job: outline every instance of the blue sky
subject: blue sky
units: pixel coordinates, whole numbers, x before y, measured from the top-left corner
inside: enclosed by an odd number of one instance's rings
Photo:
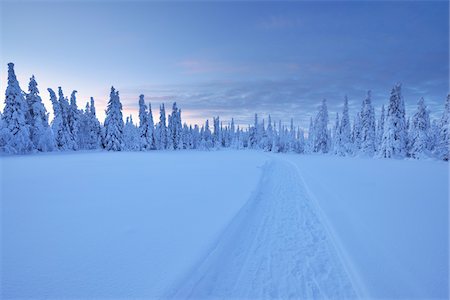
[[[388,101],[391,87],[397,82],[401,82],[408,111],[413,110],[418,99],[423,96],[432,112],[440,113],[448,90],[449,59],[448,44],[448,1],[405,2],[401,1],[371,2],[342,1],[330,2],[214,2],[88,1],[1,1],[1,90],[5,91],[6,63],[14,61],[22,89],[26,89],[29,77],[35,75],[48,110],[51,108],[45,88],[62,86],[68,96],[73,89],[78,90],[78,104],[82,107],[91,95],[97,100],[97,110],[102,121],[111,84],[119,90],[126,114],[132,113],[136,116],[138,96],[142,92],[153,105],[155,118],[160,103],[177,101],[183,110],[184,119],[193,123],[219,114],[226,121],[234,115],[242,125],[252,121],[254,111],[266,117],[268,113],[287,122],[292,116],[297,123],[307,128],[309,118],[323,98],[328,99],[330,120],[334,120],[334,112],[341,111],[344,95],[348,95],[353,114],[358,109],[368,90],[372,90],[374,104],[378,108]]]

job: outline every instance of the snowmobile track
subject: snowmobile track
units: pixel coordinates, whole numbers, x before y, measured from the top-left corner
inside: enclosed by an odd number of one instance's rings
[[[286,161],[275,159],[265,165],[261,179],[254,194],[234,218],[219,238],[215,246],[176,289],[171,297],[178,298],[211,298],[240,298],[265,299],[272,298],[313,299],[322,298],[345,299],[358,297],[331,238],[320,221],[298,171],[293,165]]]

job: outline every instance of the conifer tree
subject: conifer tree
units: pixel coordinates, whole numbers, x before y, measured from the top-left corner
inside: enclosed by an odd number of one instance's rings
[[[397,84],[392,90],[386,118],[382,142],[379,155],[384,158],[388,158],[392,157],[397,158],[403,158],[406,154],[406,145],[407,141],[406,132],[406,128],[405,109],[403,99],[401,93],[401,85]]]
[[[437,157],[442,160],[449,161],[449,144],[450,140],[449,135],[449,127],[450,105],[450,93],[447,97],[445,105],[443,114],[439,123],[439,130],[438,139],[435,151]]]
[[[16,154],[20,154],[29,152],[33,150],[33,144],[30,138],[30,130],[29,126],[26,122],[26,118],[28,111],[28,106],[22,91],[17,80],[14,70],[14,63],[8,63],[8,82],[5,95],[6,94],[4,110],[2,116],[3,124],[2,133],[1,133],[4,145],[4,149],[7,153]]]
[[[27,122],[30,128],[30,138],[33,144],[33,148],[38,151],[44,152],[53,150],[55,146],[54,138],[53,133],[49,125],[48,120],[48,114],[40,96],[36,81],[34,75],[33,75],[30,80],[28,91],[29,91],[26,97],[28,107]]]
[[[149,116],[147,111],[147,107],[144,100],[144,95],[141,94],[139,97],[139,136],[140,143],[139,141],[140,149],[143,150],[149,150],[151,147],[151,133],[149,129],[149,125],[148,120]]]
[[[104,123],[104,127],[105,131],[103,141],[103,146],[106,150],[111,151],[121,151],[124,149],[123,134],[124,125],[122,113],[122,105],[120,101],[119,92],[114,89],[114,87],[111,87],[110,100],[109,100],[106,112],[106,118]]]
[[[409,155],[414,158],[418,159],[428,155],[428,145],[429,139],[430,123],[429,114],[425,105],[424,99],[420,97],[417,109],[412,118],[410,126],[409,135],[410,133],[409,142]]]
[[[329,145],[328,124],[328,113],[327,106],[325,98],[322,102],[321,106],[319,106],[319,110],[316,116],[314,124],[314,147],[313,152],[328,153],[329,149]]]
[[[338,145],[338,154],[342,156],[344,156],[352,154],[353,147],[352,138],[351,127],[348,108],[348,100],[347,96],[345,96],[344,105],[341,122],[340,123]]]
[[[368,94],[366,98],[363,102],[361,111],[360,116],[360,151],[363,155],[372,156],[374,155],[376,147],[375,140],[376,142],[375,129],[376,127],[375,122],[375,118],[374,109],[371,102],[371,91],[368,91]]]

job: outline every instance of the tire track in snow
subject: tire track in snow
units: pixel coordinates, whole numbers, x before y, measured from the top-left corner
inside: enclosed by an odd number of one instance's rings
[[[281,160],[275,159],[264,166],[263,173],[256,192],[240,211],[225,230],[214,248],[174,292],[170,297],[179,298],[256,298],[260,299],[275,298],[309,298],[323,298],[344,299],[357,297],[355,291],[330,237],[316,214],[314,207],[303,184],[299,173],[293,165]]]

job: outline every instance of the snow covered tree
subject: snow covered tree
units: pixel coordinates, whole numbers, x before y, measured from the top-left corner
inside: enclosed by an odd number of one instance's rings
[[[386,119],[382,142],[379,155],[384,158],[388,158],[392,157],[397,158],[404,158],[406,155],[406,144],[407,140],[406,133],[406,129],[405,108],[401,92],[401,85],[397,84],[392,90],[389,104]]]
[[[377,128],[376,137],[377,135],[376,143],[377,151],[379,151],[381,147],[382,139],[384,131],[385,117],[385,108],[383,104],[381,110],[380,118],[377,125],[378,125]]]
[[[330,144],[329,140],[328,129],[328,113],[327,106],[325,98],[322,102],[321,106],[319,106],[319,110],[316,116],[314,124],[314,145],[313,152],[328,153]]]
[[[264,144],[264,150],[267,151],[271,151],[273,150],[274,132],[272,124],[271,116],[269,113],[268,119],[268,123],[266,133],[266,141]]]
[[[409,135],[410,133],[409,142],[409,155],[414,158],[421,158],[428,155],[428,145],[429,139],[430,123],[429,114],[425,105],[423,98],[420,98],[417,109],[413,116],[410,126]]]
[[[221,132],[220,123],[219,117],[213,117],[213,125],[214,131],[213,129],[212,139],[213,147],[217,149],[219,149],[221,146],[221,137],[220,130]]]
[[[3,127],[1,133],[4,145],[4,149],[7,153],[16,154],[26,153],[33,150],[33,144],[30,138],[30,130],[29,126],[26,122],[26,118],[28,111],[28,106],[22,91],[17,80],[14,70],[14,63],[8,63],[8,82],[5,95],[6,94],[4,110],[2,115]]]
[[[123,133],[124,125],[122,111],[122,105],[120,101],[119,92],[114,89],[114,87],[111,87],[110,100],[109,100],[106,112],[106,118],[104,124],[105,134],[103,140],[103,145],[106,150],[111,151],[122,151],[124,147],[123,137]]]
[[[54,110],[54,120],[52,126],[55,138],[56,144],[59,150],[76,150],[77,148],[76,141],[74,140],[74,136],[71,132],[70,126],[69,124],[70,120],[71,108],[68,99],[65,97],[61,87],[58,87],[58,95],[59,99],[57,101],[53,91],[54,90],[49,89],[50,95]],[[57,114],[59,115],[57,119]]]
[[[88,143],[88,149],[98,149],[101,145],[101,125],[96,115],[95,102],[93,97],[91,97],[90,100],[90,104],[89,123],[89,127],[90,131]]]
[[[339,153],[339,142],[340,126],[340,122],[339,115],[340,114],[336,113],[336,118],[335,123],[333,127],[332,138],[332,147],[334,155]]]
[[[140,133],[141,135],[140,129],[135,126],[133,122],[132,116],[130,114],[130,116],[126,118],[126,122],[124,128],[123,135],[124,145],[124,149],[128,151],[138,151],[140,150],[142,145],[140,144],[142,143]]]
[[[68,126],[72,141],[73,141],[73,150],[77,150],[79,148],[78,143],[79,145],[79,137],[78,135],[80,124],[79,124],[81,116],[81,112],[78,109],[76,101],[76,95],[77,91],[75,90],[71,93],[70,102],[70,103],[68,115]]]
[[[156,137],[157,149],[167,149],[167,134],[166,117],[164,104],[163,103],[160,107],[160,120],[157,126],[156,131]]]
[[[149,102],[148,107],[148,123],[149,137],[150,149],[154,150],[155,148],[156,150],[156,142],[155,129],[153,117],[152,112],[151,105]]]
[[[139,97],[139,123],[140,149],[143,150],[149,150],[151,147],[151,131],[149,127],[149,123],[148,120],[149,116],[147,111],[147,107],[144,100],[144,95],[141,94]]]
[[[439,132],[438,137],[437,144],[435,148],[435,153],[438,158],[442,160],[449,161],[449,144],[450,140],[449,135],[449,127],[450,105],[450,93],[447,97],[445,105],[443,114],[439,123]]]
[[[344,102],[344,105],[341,122],[340,121],[339,128],[338,149],[337,154],[344,156],[351,154],[352,154],[353,145],[352,140],[351,131],[351,127],[348,108],[348,99],[346,95]]]
[[[259,128],[258,120],[258,116],[259,115],[255,114],[254,119],[254,126],[250,128],[249,133],[249,147],[253,149],[259,148],[258,147],[259,137],[259,133],[258,126]]]
[[[352,134],[353,148],[353,152],[355,152],[355,153],[359,151],[361,147],[361,116],[359,111],[354,118]]]
[[[183,148],[182,144],[182,127],[181,114],[181,110],[179,110],[176,104],[176,102],[173,103],[172,112],[169,118],[168,134],[169,133],[168,141],[170,148],[175,150]]]
[[[314,125],[312,117],[310,117],[310,121],[308,131],[308,137],[307,142],[306,153],[310,153],[314,152]]]
[[[376,143],[375,128],[376,128],[375,119],[374,109],[371,102],[371,91],[368,91],[368,94],[366,98],[363,102],[361,111],[360,116],[360,148],[360,152],[364,155],[373,156],[375,152],[376,146],[375,141]]]
[[[89,102],[86,103],[85,111],[80,114],[79,129],[78,135],[79,137],[79,149],[89,149],[87,150],[98,149],[101,145],[101,126],[96,116],[95,103],[93,97],[91,97]]]
[[[50,100],[52,104],[53,110],[53,120],[51,124],[52,130],[54,135],[55,143],[57,149],[62,150],[66,149],[69,138],[64,124],[62,108],[60,103],[57,98],[56,94],[51,88],[47,88],[50,95]]]
[[[28,106],[27,122],[29,126],[30,130],[30,137],[33,144],[33,148],[38,151],[44,152],[48,151],[52,151],[55,147],[55,143],[53,133],[49,125],[48,120],[48,114],[40,96],[36,81],[34,75],[30,79],[28,90],[28,94],[26,95],[26,99]]]

